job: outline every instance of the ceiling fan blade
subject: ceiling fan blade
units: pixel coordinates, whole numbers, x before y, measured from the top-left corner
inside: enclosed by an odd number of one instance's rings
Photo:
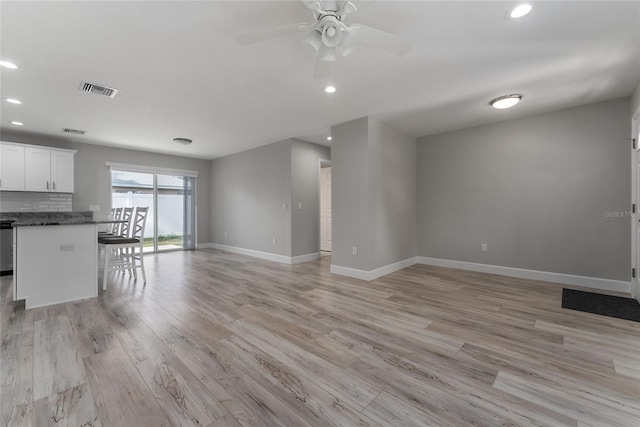
[[[329,77],[331,73],[332,66],[332,62],[330,61],[321,60],[317,58],[315,61],[314,72],[313,77],[316,79]]]
[[[317,13],[322,10],[324,6],[323,1],[324,0],[301,0],[301,1],[304,5],[315,13]]]
[[[393,54],[400,56],[406,55],[412,48],[415,43],[411,40],[406,40],[394,34],[390,33],[360,24],[353,24],[349,27],[352,31],[351,34],[357,42],[385,50]]]
[[[239,44],[251,44],[275,38],[282,37],[296,33],[309,28],[310,26],[304,23],[297,24],[292,24],[284,26],[271,28],[269,29],[253,32],[236,35],[233,37]]]

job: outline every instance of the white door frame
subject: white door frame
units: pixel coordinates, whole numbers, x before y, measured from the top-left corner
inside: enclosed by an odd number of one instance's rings
[[[320,211],[322,204],[322,192],[321,188],[322,184],[321,179],[321,170],[323,165],[327,165],[331,166],[331,160],[327,159],[320,158],[318,161],[318,167],[317,171],[318,177],[318,253],[321,253],[321,240],[322,236],[321,219]],[[333,242],[333,235],[332,240]],[[333,232],[333,226],[332,229]]]
[[[640,302],[640,272],[640,267],[637,255],[640,250],[638,243],[638,239],[640,227],[640,199],[638,195],[640,188],[638,188],[639,172],[638,170],[640,157],[640,106],[632,117],[631,138],[636,140],[635,145],[636,149],[631,149],[631,177],[632,181],[631,186],[631,203],[636,205],[635,213],[631,213],[631,265],[635,270],[636,274],[631,279],[631,296]]]

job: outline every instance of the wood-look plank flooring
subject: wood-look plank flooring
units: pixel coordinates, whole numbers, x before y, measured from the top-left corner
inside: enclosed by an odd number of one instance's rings
[[[92,299],[31,310],[11,300],[11,277],[1,277],[0,426],[209,426],[528,426],[640,426],[640,323],[561,309],[561,285],[457,270],[416,265],[369,283],[329,274],[330,257],[292,267],[214,250],[146,255],[147,279],[146,287],[121,273],[112,275],[107,291]]]

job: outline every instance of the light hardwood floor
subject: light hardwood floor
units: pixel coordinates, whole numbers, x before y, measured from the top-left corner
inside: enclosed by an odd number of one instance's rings
[[[122,275],[113,275],[108,290],[95,299],[26,311],[11,300],[11,278],[1,278],[1,381],[0,426],[279,426],[463,426],[467,425],[640,426],[640,323],[561,309],[561,285],[417,265],[369,283],[329,274],[330,256],[315,262],[289,266],[213,250],[145,255],[148,277],[146,287]]]

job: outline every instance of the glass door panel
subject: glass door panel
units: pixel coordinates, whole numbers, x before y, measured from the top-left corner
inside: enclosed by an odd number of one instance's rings
[[[180,176],[157,174],[157,216],[158,220],[157,225],[157,237],[158,245],[157,250],[161,251],[166,250],[175,250],[184,248],[185,201],[185,177]]]
[[[125,207],[148,207],[148,210],[144,234],[144,252],[155,252],[154,227],[154,173],[148,173],[121,171],[114,170],[112,173],[112,208]]]
[[[136,172],[112,170],[112,207],[149,207],[144,234],[144,252],[152,252],[174,250],[188,250],[195,249],[195,177],[145,172]]]

